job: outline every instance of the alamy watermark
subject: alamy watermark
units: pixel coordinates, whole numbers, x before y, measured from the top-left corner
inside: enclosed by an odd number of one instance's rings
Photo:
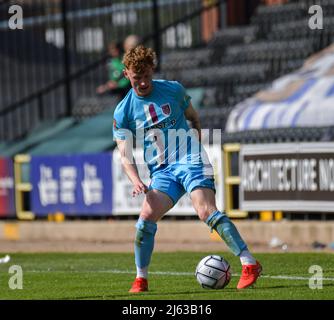
[[[23,288],[23,270],[21,266],[19,265],[11,265],[8,270],[8,274],[12,275],[9,277],[8,284],[9,289],[14,290],[18,290],[16,289],[22,290]]]
[[[313,274],[309,279],[309,288],[313,290],[319,289],[323,289],[323,270],[321,266],[317,265],[313,265],[309,267],[308,272],[312,274]]]
[[[23,27],[23,10],[21,6],[19,5],[13,5],[9,7],[8,13],[12,15],[11,16],[8,21],[8,25],[9,29],[14,30],[21,29],[22,31]]]
[[[323,10],[321,6],[319,5],[313,5],[309,8],[308,13],[313,15],[309,18],[308,26],[309,24],[309,28],[313,30],[318,29],[323,29]]]
[[[163,122],[159,124],[160,128],[156,127],[148,129],[144,129],[142,124],[137,123],[135,133],[128,129],[119,128],[114,123],[115,135],[116,139],[127,141],[125,149],[122,158],[126,158],[128,163],[142,164],[147,163],[151,165],[169,164],[177,162],[181,164],[193,164],[202,163],[205,165],[210,165],[210,161],[207,152],[202,145],[222,145],[222,129],[201,129],[201,137],[199,140],[199,132],[195,129],[173,129],[161,130],[166,126]],[[144,157],[139,159],[133,159],[132,154],[134,144],[137,148],[144,145]]]
[[[8,285],[10,289],[14,290],[19,289],[23,289],[23,271],[21,266],[19,265],[12,265],[9,269],[8,273],[11,274],[13,274],[10,278],[8,282]]]
[[[8,27],[12,30],[23,29],[23,10],[21,6],[19,5],[11,5],[9,8],[8,13],[12,15],[9,19],[8,23]],[[309,24],[309,28],[313,30],[318,29],[323,29],[323,10],[321,6],[319,5],[313,5],[309,7],[308,13],[312,15],[309,19],[308,26]]]

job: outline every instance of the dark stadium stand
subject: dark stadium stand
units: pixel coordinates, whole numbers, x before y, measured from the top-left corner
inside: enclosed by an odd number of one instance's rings
[[[160,69],[154,78],[163,78],[180,81],[188,90],[193,99],[194,106],[199,109],[203,127],[224,129],[228,115],[235,105],[268,86],[275,79],[301,67],[306,58],[332,43],[334,36],[334,1],[326,0],[321,2],[325,16],[323,30],[311,30],[308,26],[309,13],[307,8],[314,2],[309,0],[295,1],[282,5],[260,5],[251,19],[249,25],[225,27],[217,31],[209,42],[204,46],[187,49],[175,49],[161,52],[161,60]],[[87,74],[74,82],[72,117],[78,121],[82,121],[82,128],[89,126],[85,121],[90,117],[95,129],[96,124],[100,125],[100,116],[104,110],[114,107],[120,99],[114,96],[97,97],[85,84],[92,80],[98,82],[96,75]],[[316,128],[309,134],[307,129],[300,128],[301,132],[291,133],[289,129],[266,131],[270,140],[308,139],[318,140],[330,138],[332,134],[325,134],[328,130]],[[70,136],[56,135],[66,139],[68,146],[64,146],[64,152],[78,150],[84,150],[88,137],[79,126],[75,126]],[[111,136],[111,121],[108,117],[101,132],[94,137],[102,139],[94,144],[102,150],[113,147],[113,142],[108,140]],[[29,134],[24,141],[14,148],[5,143],[0,144],[0,150],[7,150],[4,154],[12,154],[26,150],[27,146],[32,147],[30,143],[31,136]],[[62,149],[57,147],[57,138],[32,148],[30,152],[38,154]],[[226,140],[242,141],[244,136],[252,141],[262,140],[262,134],[258,132],[226,135]],[[81,145],[74,139],[81,136],[84,141]],[[43,69],[42,74],[48,76],[48,71]],[[34,144],[43,140],[32,140]],[[51,70],[50,75],[57,74]],[[93,135],[93,130],[87,132]],[[12,62],[8,57],[6,61]],[[48,142],[52,147],[48,147]]]
[[[176,51],[172,52],[167,55],[163,56],[160,65],[163,71],[173,70],[199,68],[203,66],[207,66],[216,62],[214,59],[215,50],[211,48],[201,48],[196,50],[192,50],[191,55],[191,60],[189,57],[189,50],[184,50]]]
[[[201,124],[202,128],[206,128],[219,129],[226,124],[222,121],[226,121],[228,113],[231,111],[230,108],[211,108],[209,109],[200,109],[198,112],[201,119]]]
[[[92,117],[101,113],[106,110],[116,106],[120,99],[119,95],[108,95],[100,97],[94,96],[83,96],[79,98],[75,103],[73,107],[72,114],[75,119],[80,121],[81,120]]]
[[[225,28],[216,32],[213,37],[208,44],[209,48],[219,49],[223,49],[230,45],[237,44],[248,43],[252,42],[257,39],[259,30],[258,26],[254,25],[249,26],[245,26],[231,27]]]
[[[306,16],[307,11],[307,7],[306,3],[297,3],[290,3],[283,5],[277,5],[267,6],[263,5],[258,7],[256,15],[251,18],[251,24],[259,26],[259,31],[262,37],[264,37],[270,32],[273,25],[280,22],[285,21],[291,21],[299,19]]]
[[[217,128],[217,124],[220,120],[220,128],[224,129],[224,125],[228,116],[227,110],[231,110],[239,102],[244,100],[270,84],[274,79],[300,68],[303,64],[306,58],[331,44],[334,36],[334,1],[321,1],[325,16],[323,30],[311,30],[308,25],[309,18],[308,9],[314,2],[307,0],[272,6],[260,5],[248,26],[235,26],[222,29],[215,33],[206,48],[175,52],[165,54],[162,60],[160,76],[180,81],[188,88],[204,88],[204,92],[200,107],[215,109],[217,112],[200,112],[203,125],[209,128]],[[302,128],[294,134],[294,128],[290,130],[267,131],[270,141],[281,140],[320,140],[330,136],[324,134],[324,129],[315,128],[311,130]],[[241,141],[244,137],[252,141],[262,140],[260,132],[248,133],[244,132],[239,135],[228,135],[225,140],[232,141]]]

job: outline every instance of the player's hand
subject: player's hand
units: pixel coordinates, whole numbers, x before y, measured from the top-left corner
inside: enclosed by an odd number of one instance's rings
[[[97,87],[96,92],[98,94],[102,94],[106,92],[106,89],[104,85],[99,85],[101,86]]]
[[[143,193],[147,193],[148,189],[148,188],[144,183],[140,181],[140,182],[135,183],[133,188],[132,195],[134,197]]]
[[[111,89],[112,90],[117,88],[118,86],[118,84],[114,81],[108,81],[107,85],[108,89]]]

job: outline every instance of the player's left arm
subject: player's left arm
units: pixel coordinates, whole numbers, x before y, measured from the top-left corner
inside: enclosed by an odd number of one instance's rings
[[[198,132],[198,137],[200,142],[201,140],[201,129],[199,117],[197,112],[193,107],[191,102],[189,102],[189,104],[187,108],[185,109],[184,113],[187,120],[191,122],[192,128],[196,129]]]

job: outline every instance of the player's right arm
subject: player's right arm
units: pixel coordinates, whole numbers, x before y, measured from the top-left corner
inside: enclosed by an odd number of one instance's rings
[[[114,113],[113,128],[113,137],[117,144],[118,148],[120,152],[121,162],[123,169],[133,185],[132,197],[142,193],[146,193],[148,190],[147,186],[142,182],[139,176],[137,168],[133,155],[132,151],[133,143],[133,135],[130,129],[128,118],[127,106],[127,102],[123,100],[116,108]]]
[[[148,191],[148,187],[142,182],[139,176],[138,171],[132,152],[129,152],[129,147],[133,147],[128,145],[129,141],[125,140],[116,139],[117,146],[119,150],[121,159],[121,163],[124,170],[129,179],[132,183],[133,184],[133,188],[132,195],[133,197],[142,193],[146,193]]]

